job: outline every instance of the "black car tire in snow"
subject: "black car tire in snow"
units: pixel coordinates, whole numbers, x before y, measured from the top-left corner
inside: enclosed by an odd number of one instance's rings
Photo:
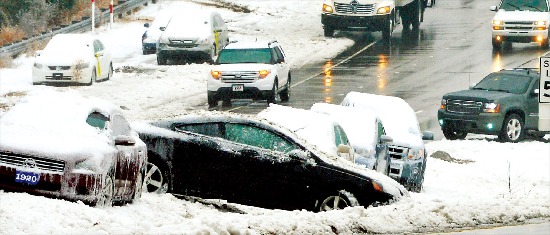
[[[218,104],[218,98],[217,100],[214,96],[208,95],[207,100],[209,108],[210,107],[216,107]]]
[[[287,82],[285,90],[281,92],[280,97],[282,102],[288,102],[290,98],[291,90],[291,77],[290,73],[289,73]]]
[[[420,25],[420,23],[422,20],[422,5],[421,0],[416,0],[410,4],[410,8],[408,12],[409,12],[411,21],[412,29],[414,30],[418,30]]]
[[[317,211],[321,212],[323,211],[327,211],[343,209],[347,207],[361,206],[353,194],[349,192],[344,190],[339,190],[341,191],[336,191],[325,196],[325,197],[321,198],[320,202],[317,208]]]
[[[511,114],[506,117],[504,122],[500,133],[498,137],[501,141],[508,142],[517,142],[521,141],[524,137],[525,136],[524,131],[524,122],[522,118],[517,114]]]
[[[107,78],[104,80],[110,80],[113,74],[113,66],[111,62],[109,66],[108,74]]]
[[[160,54],[157,54],[157,61],[158,65],[166,65],[167,63],[167,58],[164,56]]]
[[[97,78],[96,69],[95,66],[92,71],[92,75],[89,83],[85,84],[88,86],[91,86],[95,81],[96,83]]]
[[[278,87],[277,85],[278,81],[276,80],[275,79],[273,87],[271,91],[271,93],[267,98],[267,103],[269,104],[271,103],[276,104],[277,102],[278,91]]]
[[[103,180],[101,190],[99,193],[98,198],[96,204],[97,207],[105,207],[112,206],[115,189],[114,186],[114,181],[113,177],[111,173],[108,173]]]
[[[167,171],[163,167],[158,164],[148,162],[146,169],[146,174],[144,178],[144,185],[149,193],[156,193],[160,194],[168,192],[168,180]]]
[[[334,27],[327,25],[325,25],[324,28],[324,36],[327,37],[333,37],[334,35],[335,30]]]
[[[451,140],[460,140],[465,139],[468,133],[464,131],[460,131],[453,128],[447,127],[445,127],[441,129],[446,139]]]
[[[385,25],[384,29],[382,31],[382,36],[384,41],[386,42],[390,42],[391,37],[393,32],[393,22],[392,17],[394,16],[388,15],[386,18],[384,25]]]
[[[493,50],[500,50],[502,47],[503,42],[501,41],[499,41],[493,38],[492,40],[492,44]]]

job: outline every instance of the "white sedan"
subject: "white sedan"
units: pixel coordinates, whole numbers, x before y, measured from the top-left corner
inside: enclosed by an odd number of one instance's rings
[[[88,34],[57,34],[50,40],[45,48],[37,53],[32,72],[33,84],[46,84],[73,83],[90,85],[100,80],[109,80],[113,73],[112,58],[109,52],[101,41]]]

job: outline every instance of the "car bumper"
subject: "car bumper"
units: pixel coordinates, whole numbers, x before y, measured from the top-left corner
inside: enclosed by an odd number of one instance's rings
[[[32,78],[33,84],[59,83],[90,83],[92,76],[92,72],[93,68],[87,68],[79,70],[73,69],[72,68],[63,70],[50,70],[47,65],[43,67],[45,68],[40,69],[33,67],[32,72]]]
[[[449,128],[457,130],[463,130],[469,133],[486,134],[494,135],[499,133],[502,127],[504,118],[504,114],[500,113],[482,113],[475,115],[467,114],[451,113],[440,109],[438,112],[438,118],[441,128]]]
[[[528,43],[533,42],[539,42],[541,41],[537,38],[539,37],[543,40],[547,40],[548,38],[548,31],[546,30],[531,30],[527,31],[507,30],[493,30],[492,33],[492,37],[494,40],[498,36],[500,36],[501,40],[501,41],[518,42]]]
[[[267,99],[270,94],[271,94],[271,90],[269,91],[262,91],[255,87],[244,87],[244,91],[233,91],[231,87],[227,88],[228,87],[222,87],[215,91],[208,91],[208,96],[214,98],[218,100],[233,99]]]
[[[157,49],[156,43],[142,43],[142,51],[154,53],[156,52],[156,47]]]
[[[379,15],[359,16],[355,16],[337,15],[333,14],[323,13],[321,16],[321,21],[323,25],[331,27],[335,29],[343,29],[353,31],[353,30],[364,31],[380,31],[388,27],[385,23],[388,15]]]
[[[197,56],[210,57],[211,45],[207,44],[202,44],[184,45],[176,47],[166,44],[160,44],[156,49],[157,54],[164,56],[173,57],[183,56],[181,57],[190,56]]]
[[[32,185],[16,182],[16,172],[18,169],[8,166],[0,165],[0,188],[10,191],[21,192],[26,192],[31,194],[64,199],[75,201],[80,200],[87,203],[93,203],[97,202],[98,197],[102,182],[102,174],[68,173],[59,173],[40,171],[36,172],[36,170],[33,171],[39,174],[39,180],[36,185]]]

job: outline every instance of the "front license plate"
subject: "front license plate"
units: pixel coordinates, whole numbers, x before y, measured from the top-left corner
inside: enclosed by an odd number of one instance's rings
[[[63,73],[53,73],[52,76],[54,80],[62,80],[63,78]]]
[[[237,84],[232,86],[232,91],[240,92],[244,91],[244,85],[242,84]]]
[[[35,185],[39,182],[40,176],[38,173],[28,172],[16,170],[15,182],[27,184],[31,185]]]

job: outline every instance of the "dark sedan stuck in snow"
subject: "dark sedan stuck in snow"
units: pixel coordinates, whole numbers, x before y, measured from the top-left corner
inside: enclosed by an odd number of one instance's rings
[[[134,123],[134,127],[148,147],[148,168],[145,178],[148,192],[168,192],[175,195],[222,199],[231,202],[267,208],[288,209],[304,209],[318,211],[324,211],[359,205],[366,207],[374,203],[387,203],[408,195],[407,191],[395,181],[380,173],[360,167],[344,159],[327,155],[319,151],[290,131],[268,121],[251,116],[213,112],[199,112],[186,115],[177,119],[143,123]]]
[[[119,108],[103,100],[82,97],[76,93],[48,91],[33,91],[0,117],[0,190],[22,192],[75,201],[79,200],[91,205],[108,206],[113,202],[130,202],[141,196],[143,170],[145,169],[146,155],[146,147],[122,115]]]

